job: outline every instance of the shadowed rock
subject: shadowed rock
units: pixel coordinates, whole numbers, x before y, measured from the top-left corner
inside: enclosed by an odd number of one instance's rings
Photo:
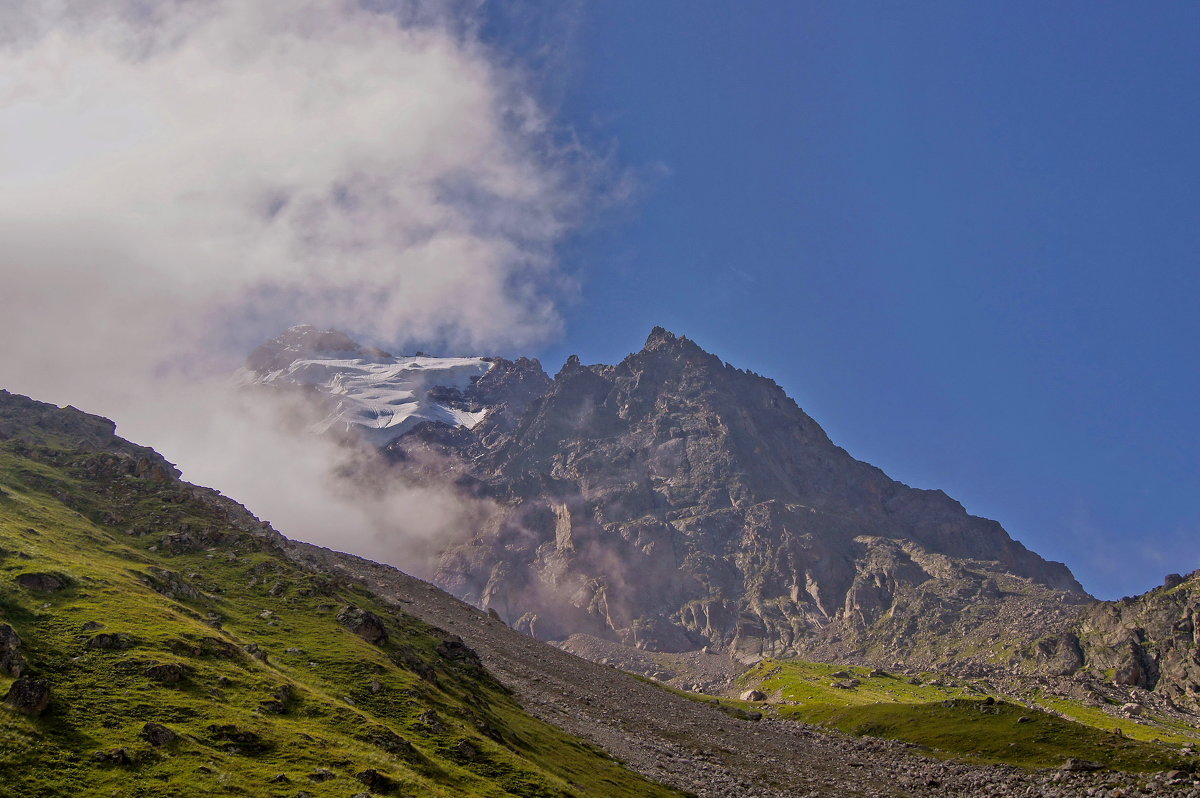
[[[23,675],[27,667],[27,662],[23,653],[23,643],[14,629],[9,624],[0,624],[0,671],[16,679]]]
[[[386,641],[388,637],[384,620],[373,613],[352,605],[348,605],[339,612],[337,618],[340,624],[360,637],[370,643],[378,645]]]
[[[26,590],[39,593],[56,593],[70,586],[70,580],[61,574],[45,573],[23,573],[14,578],[16,583]]]
[[[49,682],[43,679],[35,679],[23,677],[13,682],[4,700],[6,704],[20,712],[33,716],[41,715],[47,708],[50,702],[51,694]]]
[[[161,747],[167,745],[173,742],[178,738],[177,734],[167,727],[157,723],[147,722],[143,727],[141,734],[142,738],[155,747]]]

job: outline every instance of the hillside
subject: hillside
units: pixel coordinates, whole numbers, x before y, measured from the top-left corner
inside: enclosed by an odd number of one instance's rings
[[[0,696],[0,790],[5,796],[348,795],[355,794],[457,796],[667,796],[676,794],[620,767],[603,752],[527,714],[460,639],[402,612],[365,589],[287,559],[284,538],[221,494],[180,481],[174,468],[151,450],[122,441],[107,420],[0,392]]]

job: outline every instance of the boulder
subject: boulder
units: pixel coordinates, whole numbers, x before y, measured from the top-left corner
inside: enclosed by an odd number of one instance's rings
[[[27,667],[27,663],[23,653],[23,643],[14,629],[9,624],[0,624],[0,671],[14,678],[18,678],[23,675]]]
[[[395,786],[393,781],[383,774],[373,769],[368,769],[355,774],[355,778],[374,792],[381,793],[390,792]]]
[[[143,727],[140,736],[153,746],[158,747],[168,745],[177,739],[178,735],[170,729],[160,724],[151,722],[147,722]]]
[[[436,652],[444,658],[454,660],[466,660],[478,663],[479,658],[476,652],[465,644],[458,636],[451,636],[441,641],[436,648]]]
[[[747,701],[757,702],[766,700],[766,695],[762,692],[756,689],[752,689],[744,692],[740,695],[740,700]]]
[[[24,573],[15,577],[16,584],[29,591],[40,593],[53,593],[61,591],[69,586],[70,582],[64,575],[49,573]]]
[[[177,663],[165,663],[163,664],[155,664],[148,667],[143,671],[144,675],[154,681],[166,684],[172,684],[181,682],[186,678],[187,672],[185,666]]]
[[[1145,708],[1142,705],[1134,702],[1124,703],[1121,709],[1122,714],[1132,717],[1140,716]]]
[[[90,650],[122,650],[128,648],[132,645],[132,639],[128,634],[120,633],[113,634],[107,633],[102,633],[91,637],[85,647]]]
[[[132,764],[133,760],[128,751],[124,748],[116,748],[106,751],[96,752],[93,756],[93,760],[99,763],[121,766],[127,766]]]
[[[1100,770],[1103,769],[1103,765],[1096,762],[1074,758],[1068,758],[1063,764],[1060,769],[1064,771],[1084,772]]]
[[[373,613],[349,604],[338,613],[337,619],[340,624],[366,641],[377,645],[387,641],[388,635],[384,620]]]
[[[39,716],[47,709],[51,696],[49,683],[45,680],[23,677],[14,681],[4,699],[5,703],[18,711],[31,716]]]

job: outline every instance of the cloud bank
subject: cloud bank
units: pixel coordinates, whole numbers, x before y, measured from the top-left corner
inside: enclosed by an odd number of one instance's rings
[[[416,341],[481,352],[529,345],[559,332],[557,304],[572,288],[552,255],[585,201],[581,152],[555,146],[554,129],[523,75],[481,42],[472,5],[301,0],[173,0],[101,3],[15,0],[0,10],[0,386],[113,417],[124,435],[155,446],[182,465],[186,477],[223,489],[293,534],[326,541],[330,518],[356,513],[361,536],[376,536],[404,508],[350,506],[325,490],[330,453],[299,444],[226,389],[225,376],[250,347],[295,322],[342,328],[400,350]],[[294,507],[304,495],[330,501],[330,512]]]

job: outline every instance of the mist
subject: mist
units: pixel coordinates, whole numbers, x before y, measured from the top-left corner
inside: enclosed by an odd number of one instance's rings
[[[113,418],[122,436],[154,447],[179,466],[188,480],[220,489],[290,536],[415,568],[431,541],[468,533],[479,510],[438,484],[357,485],[344,476],[346,463],[362,454],[306,434],[287,409],[237,390],[230,376],[252,346],[297,322],[339,328],[399,352],[429,341],[454,350],[486,353],[545,342],[561,332],[560,304],[575,288],[554,257],[555,246],[574,226],[587,199],[587,153],[565,146],[536,97],[530,76],[481,42],[472,5],[301,0],[166,0],[156,3],[15,2],[0,12],[0,387]]]

